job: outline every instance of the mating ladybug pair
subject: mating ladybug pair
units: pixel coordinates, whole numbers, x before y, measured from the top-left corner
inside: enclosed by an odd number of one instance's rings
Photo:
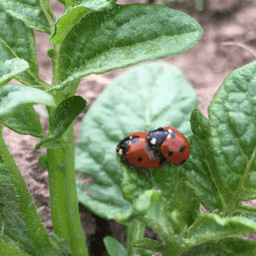
[[[148,168],[157,168],[162,167],[168,163],[169,165],[173,164],[177,166],[184,163],[189,157],[190,147],[188,142],[182,133],[170,126],[166,126],[168,127],[159,128],[153,131],[147,132],[139,132],[133,133],[121,141],[118,145],[116,150],[117,154],[121,155],[127,163],[132,165],[137,166]]]

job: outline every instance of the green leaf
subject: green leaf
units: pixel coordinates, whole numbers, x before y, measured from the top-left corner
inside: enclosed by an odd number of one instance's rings
[[[25,108],[30,105],[41,103],[46,105],[53,106],[54,106],[54,98],[49,94],[41,90],[21,85],[17,84],[8,84],[1,87],[0,88],[0,123],[4,122],[6,119]]]
[[[188,249],[182,256],[205,256],[207,252],[207,256],[227,256],[231,255],[235,256],[237,254],[229,254],[232,252],[227,247],[220,244],[220,240],[214,240],[216,241],[208,242],[203,244],[197,245],[199,246],[194,246]]]
[[[173,66],[163,62],[142,65],[132,68],[124,73],[112,82],[109,85],[93,104],[88,111],[84,118],[79,137],[81,141],[75,150],[76,157],[75,158],[76,169],[84,176],[88,176],[92,177],[94,184],[78,185],[78,195],[79,201],[96,214],[104,218],[113,219],[116,213],[129,209],[130,205],[128,201],[124,200],[120,186],[122,178],[122,173],[116,160],[116,146],[123,138],[136,131],[152,130],[162,126],[171,125],[181,131],[186,135],[192,134],[188,122],[192,110],[198,106],[197,96],[192,87],[185,79],[181,71]],[[132,192],[134,187],[134,194],[130,193],[131,199],[139,196],[144,189],[151,189],[152,185],[149,184],[143,187],[149,181],[141,181],[136,173],[133,180],[128,184]],[[136,197],[136,186],[132,184],[134,180],[142,183],[141,189]]]
[[[196,109],[194,109],[192,113],[190,118],[191,128],[194,134],[200,138],[203,142],[207,139],[209,122],[208,120],[198,108]]]
[[[2,241],[0,241],[0,255],[11,256],[27,256],[31,255],[24,252],[20,249],[17,247],[12,246]]]
[[[174,234],[174,231],[172,227],[171,223],[167,214],[168,208],[167,201],[164,197],[160,195],[160,193],[154,190],[146,190],[143,194],[133,201],[132,209],[128,212],[118,213],[115,215],[115,219],[119,222],[123,223],[128,222],[133,218],[137,218],[143,222],[148,226],[154,230],[163,241],[167,241],[171,239]]]
[[[123,177],[121,187],[124,198],[132,203],[132,202],[138,198],[143,194],[145,190],[149,190],[153,188],[153,184],[149,179],[149,174],[145,171],[137,172],[137,169],[133,168],[132,166],[130,167],[121,164],[121,156],[117,156],[117,160],[120,167],[122,171]],[[160,168],[155,169],[159,171],[160,171]]]
[[[256,223],[244,217],[221,217],[215,214],[202,214],[188,230],[186,236],[188,238],[195,241],[198,245],[206,242],[225,237],[234,236],[241,236],[250,234],[256,232]]]
[[[52,234],[54,235],[51,235],[51,240],[52,240],[58,245],[60,252],[61,250],[61,255],[66,256],[72,256],[70,249],[70,243],[69,238],[64,237],[62,238],[58,237],[56,234]]]
[[[184,173],[186,172],[186,166],[190,162],[177,166],[172,166],[170,167],[167,165],[163,167],[159,170],[152,170],[152,176],[154,180],[155,184],[154,185],[160,190],[162,194],[168,201],[168,208],[170,212],[176,209],[179,211],[180,219],[180,225],[190,226],[194,221],[200,213],[200,203],[193,190],[189,189],[185,181]]]
[[[56,23],[55,30],[55,32],[51,35],[49,40],[49,44],[59,44],[64,40],[66,36],[77,23],[86,15],[91,11],[93,11],[97,12],[107,10],[113,7],[116,1],[117,0],[102,0],[98,1],[90,0],[85,0],[81,1],[77,1],[67,2],[67,11],[60,17]]]
[[[148,238],[144,238],[139,240],[138,240],[134,242],[133,243],[132,245],[139,248],[150,250],[153,252],[151,253],[164,253],[164,251],[165,245],[162,244],[152,239]]]
[[[22,73],[15,76],[16,79],[25,84],[30,85],[34,85],[40,83],[41,80],[39,76],[37,58],[36,60],[35,41],[33,31],[26,26],[23,22],[17,19],[12,17],[4,12],[0,1],[0,22],[1,26],[0,35],[0,58],[7,60],[15,58],[19,58],[25,60],[29,65],[29,69]],[[4,1],[8,4],[9,1]]]
[[[75,6],[84,6],[84,7],[96,12],[101,11],[103,11],[112,8],[115,4],[116,0],[96,0],[98,1],[90,0],[71,0],[67,0],[66,3],[68,8],[70,8],[70,6],[74,7]]]
[[[55,110],[51,112],[49,119],[49,123],[50,131],[49,135],[45,136],[36,146],[37,147],[34,148],[39,149],[43,143],[52,141],[58,139],[68,128],[74,121],[78,116],[80,114],[86,109],[87,101],[80,96],[73,96],[71,97],[66,99],[61,102]]]
[[[41,156],[40,156],[38,161],[39,165],[46,169],[48,169],[48,159],[46,154]]]
[[[254,240],[245,239],[238,237],[226,237],[228,238],[217,239],[213,241],[198,245],[199,246],[194,246],[187,250],[182,256],[205,256],[207,251],[207,256],[248,256],[255,255],[256,249],[255,250],[256,245],[256,241]]]
[[[238,201],[256,199],[256,174],[255,170],[256,162],[256,124],[255,120],[256,112],[256,89],[255,85],[256,73],[256,62],[253,62],[232,72],[225,80],[217,92],[209,108],[209,144],[211,147],[211,156],[212,161],[211,166],[212,170],[211,174],[215,180],[215,184],[225,200],[226,206],[228,211],[237,206]]]
[[[63,82],[49,90],[62,89],[71,81],[80,79],[92,73],[99,74],[115,69],[125,67],[143,61],[163,58],[179,54],[189,49],[195,45],[202,36],[202,30],[199,24],[190,17],[183,13],[160,5],[136,4],[127,5],[116,5],[113,9],[101,12],[92,12],[85,16],[69,33],[64,40],[59,52],[60,60],[60,78]]]
[[[190,145],[190,155],[188,161],[183,166],[184,170],[184,174],[186,178],[186,185],[194,190],[200,201],[207,210],[211,212],[217,209],[223,210],[223,204],[222,198],[218,191],[217,187],[211,175],[211,171],[212,171],[206,158],[206,151],[210,149],[205,146],[203,142],[198,139],[198,138],[193,136],[189,141]]]
[[[24,109],[18,112],[11,116],[3,122],[4,125],[10,129],[20,134],[26,135],[30,135],[35,137],[42,138],[43,134],[43,131],[41,123],[39,118],[36,112],[33,107],[34,106],[29,106]]]
[[[256,242],[255,240],[245,239],[238,237],[232,237],[228,238],[225,238],[218,241],[220,245],[224,246],[230,250],[232,252],[227,256],[247,256],[256,255]]]
[[[56,22],[55,30],[53,34],[50,37],[48,43],[51,44],[59,44],[64,40],[66,36],[77,23],[86,15],[90,12],[90,10],[82,6],[77,6],[75,7],[67,10]]]
[[[186,178],[186,185],[193,189],[203,205],[207,210],[211,212],[217,209],[222,210],[224,202],[219,192],[215,181],[211,174],[214,170],[211,169],[211,165],[207,159],[207,156],[211,157],[210,145],[208,141],[209,134],[208,129],[209,122],[207,118],[203,115],[199,109],[195,109],[191,115],[191,128],[194,133],[194,136],[190,138],[189,142],[190,144],[190,153],[189,160],[183,165],[184,169],[184,174]]]
[[[24,71],[28,69],[29,67],[28,63],[24,60],[18,58],[14,58],[14,59],[4,61],[0,61],[0,86],[6,84],[15,76]]]
[[[41,253],[36,249],[26,224],[22,218],[22,215],[19,206],[20,205],[19,198],[16,193],[15,188],[12,182],[12,177],[9,172],[7,167],[1,155],[0,156],[0,203],[1,217],[0,221],[1,227],[6,235],[14,241],[19,242],[23,247],[29,251],[33,251],[39,253]],[[7,255],[4,250],[5,247],[7,251],[11,250],[11,246],[8,250],[8,246],[0,242],[0,255]],[[17,252],[20,250],[16,247]],[[20,253],[20,255],[28,255],[24,254]],[[15,254],[9,254],[12,255],[17,255]]]
[[[0,0],[0,2],[2,5],[4,9],[4,11],[13,17],[22,21],[30,28],[37,31],[42,32],[44,32],[50,34],[50,27],[47,19],[40,4],[40,1],[28,0]]]
[[[111,256],[128,256],[128,254],[126,248],[116,239],[112,237],[108,236],[106,236],[103,240],[104,243],[108,253]]]

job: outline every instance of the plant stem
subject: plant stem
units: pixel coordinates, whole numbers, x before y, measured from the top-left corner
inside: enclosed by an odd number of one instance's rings
[[[73,256],[87,256],[88,254],[82,229],[80,220],[76,187],[74,152],[74,138],[73,123],[61,137],[60,140],[61,148],[49,149],[47,151],[47,157],[48,161],[51,204],[52,221],[53,221],[54,230],[59,237],[64,238],[70,238],[70,248]]]
[[[66,205],[64,183],[64,177],[63,172],[60,167],[63,162],[63,155],[61,149],[48,149],[47,152],[48,165],[49,183],[50,192],[51,212],[52,221],[55,234],[61,238],[68,238],[68,230],[66,216],[65,211],[66,213]]]
[[[84,256],[88,255],[84,237],[80,220],[78,201],[76,186],[75,158],[74,151],[75,147],[74,140],[74,134],[73,123],[65,133],[63,137],[63,141],[65,145],[63,153],[64,159],[64,181],[66,197],[66,209],[68,229],[70,238],[70,243],[72,254],[74,256],[78,255]]]
[[[132,242],[143,238],[144,236],[146,225],[141,221],[137,219],[135,219],[130,222],[129,223],[127,229],[127,249],[128,255],[133,255],[137,253],[137,249],[132,247]]]
[[[12,179],[12,182],[15,187],[16,192],[19,199],[19,206],[22,216],[22,217],[26,224],[32,240],[35,247],[40,254],[41,255],[59,255],[59,252],[54,248],[49,239],[48,233],[39,216],[37,213],[37,210],[33,202],[32,197],[29,193],[28,188],[16,164],[5,143],[2,134],[2,126],[0,126],[0,154],[6,167],[9,172]]]

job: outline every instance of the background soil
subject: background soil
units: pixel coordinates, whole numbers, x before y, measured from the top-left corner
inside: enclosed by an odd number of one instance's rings
[[[193,86],[198,94],[200,110],[207,116],[207,109],[215,93],[227,75],[234,70],[255,60],[256,56],[256,3],[248,0],[203,1],[203,11],[196,10],[193,0],[184,1],[180,0],[177,2],[172,2],[169,6],[172,8],[183,11],[195,19],[202,27],[204,31],[203,37],[191,50],[174,57],[163,59],[168,62],[182,69],[187,79]],[[30,136],[19,135],[4,126],[4,138],[14,157],[31,192],[37,207],[44,207],[40,215],[51,235],[53,232],[50,214],[50,206],[48,184],[48,174],[46,170],[38,165],[38,157],[46,152],[46,149],[35,150],[34,147],[39,140]],[[98,217],[81,205],[80,206],[81,219],[88,246],[90,249],[90,256],[96,255],[92,252],[97,251],[97,255],[107,255],[102,239],[107,235],[114,236],[125,245],[125,230],[123,226],[113,221],[108,221]],[[93,102],[110,82],[113,79],[129,68],[112,71],[102,75],[90,75],[81,83],[76,94],[85,98],[88,102],[88,109]],[[39,71],[41,76],[47,83],[51,83],[51,63],[50,59],[47,55],[47,51],[51,46],[47,44],[48,36],[41,33],[35,32],[36,39],[37,55],[39,63]],[[63,6],[56,0],[52,0],[51,3],[57,18],[64,12]],[[75,122],[75,140],[77,140],[82,119],[85,113],[79,116]],[[116,3],[123,4],[135,2],[146,3],[146,0],[136,1],[120,0]],[[148,229],[145,236],[156,238],[155,232]],[[41,118],[44,128],[46,128],[47,122],[46,118]],[[244,203],[248,205],[255,205],[254,201]],[[246,238],[256,238],[253,234]],[[224,45],[225,42],[229,42],[229,45]],[[206,211],[202,208],[202,212]]]

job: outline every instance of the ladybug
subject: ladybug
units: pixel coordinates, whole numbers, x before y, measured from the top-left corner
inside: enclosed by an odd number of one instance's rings
[[[134,166],[138,166],[148,168],[158,168],[164,166],[166,163],[166,159],[160,154],[155,153],[149,146],[146,139],[147,135],[147,132],[135,132],[137,133],[133,133],[121,141],[118,145],[116,151],[119,155],[123,156],[127,163],[132,165]]]
[[[165,126],[167,127],[162,127],[155,130],[149,132],[146,139],[151,149],[155,152],[161,151],[161,152],[163,156],[168,162],[177,166],[182,164],[188,159],[190,151],[190,147],[188,142],[182,133],[170,126]]]

